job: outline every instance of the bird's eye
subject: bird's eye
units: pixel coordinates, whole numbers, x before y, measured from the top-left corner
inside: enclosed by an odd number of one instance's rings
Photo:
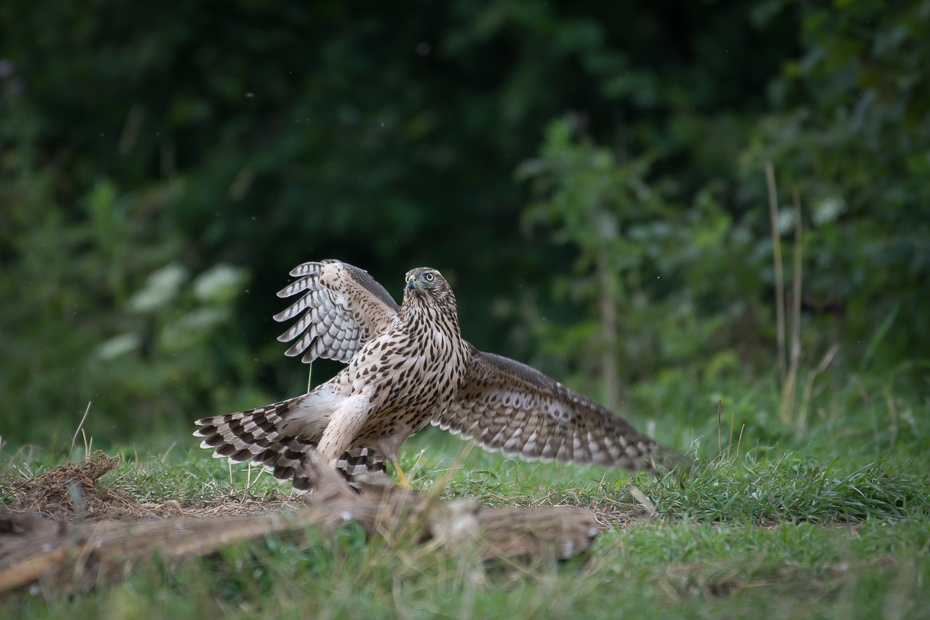
[[[432,282],[434,278],[433,274],[429,273],[425,275],[425,277],[426,281],[431,282]]]

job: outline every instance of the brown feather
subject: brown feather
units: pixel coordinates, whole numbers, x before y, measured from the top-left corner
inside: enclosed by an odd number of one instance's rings
[[[525,458],[638,469],[653,473],[688,465],[681,455],[642,434],[617,415],[527,365],[493,354],[480,352],[460,337],[454,294],[438,271],[423,267],[408,272],[403,306],[398,306],[378,283],[362,270],[335,260],[302,264],[290,272],[298,280],[277,293],[281,298],[304,293],[298,301],[274,318],[280,322],[301,316],[278,340],[296,342],[286,353],[308,362],[320,356],[349,363],[334,379],[299,397],[242,412],[198,420],[201,445],[235,461],[250,461],[269,467],[277,478],[294,480],[296,489],[311,489],[302,465],[309,449],[319,449],[349,480],[373,472],[384,472],[384,461],[396,459],[399,446],[411,433],[429,422],[486,448]]]

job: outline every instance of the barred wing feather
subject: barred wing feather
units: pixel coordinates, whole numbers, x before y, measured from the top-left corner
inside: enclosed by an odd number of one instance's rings
[[[296,341],[285,353],[291,357],[303,354],[302,361],[308,363],[319,357],[347,363],[366,342],[387,331],[399,310],[398,306],[383,287],[363,270],[336,260],[328,260],[320,262],[307,262],[293,269],[289,275],[300,278],[277,293],[282,298],[304,293],[300,299],[273,318],[280,323],[301,315],[297,322],[277,339],[282,342]]]
[[[647,471],[654,474],[679,467],[685,462],[682,456],[639,432],[622,419],[595,402],[569,389],[535,369],[505,357],[481,352],[469,344],[470,361],[465,378],[452,405],[431,422],[436,426],[475,441],[485,449],[497,450],[529,460],[572,462]]]

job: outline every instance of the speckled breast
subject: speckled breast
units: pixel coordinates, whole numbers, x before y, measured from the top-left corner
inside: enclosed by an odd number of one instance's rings
[[[363,380],[372,386],[372,401],[377,401],[384,395],[381,406],[374,411],[357,437],[361,440],[391,435],[405,427],[420,428],[450,404],[465,373],[466,350],[454,320],[447,320],[438,308],[423,308],[409,314],[402,328],[373,347],[370,356],[377,361],[374,368],[362,361],[355,370],[360,384]],[[367,352],[363,350],[359,360],[365,360]]]

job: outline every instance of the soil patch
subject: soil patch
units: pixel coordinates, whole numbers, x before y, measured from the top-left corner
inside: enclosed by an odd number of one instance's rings
[[[196,517],[205,518],[249,515],[302,505],[299,499],[287,498],[283,495],[270,499],[253,496],[240,497],[232,495],[220,496],[209,501],[191,505],[183,505],[174,499],[160,503],[140,503],[129,493],[100,484],[101,477],[117,468],[120,462],[119,456],[108,456],[102,451],[97,451],[83,462],[66,464],[29,478],[21,476],[9,476],[1,483],[15,497],[14,501],[6,506],[11,515],[20,516],[32,513],[59,523],[73,523],[79,521],[91,521],[133,519],[138,520],[161,519],[179,517]]]
[[[99,450],[81,463],[68,463],[30,478],[11,477],[6,484],[16,499],[8,508],[15,512],[35,511],[44,517],[60,522],[70,522],[78,518],[87,518],[92,520],[119,518],[132,515],[139,504],[127,493],[97,485],[99,478],[117,467],[120,461],[118,456],[111,457]]]

